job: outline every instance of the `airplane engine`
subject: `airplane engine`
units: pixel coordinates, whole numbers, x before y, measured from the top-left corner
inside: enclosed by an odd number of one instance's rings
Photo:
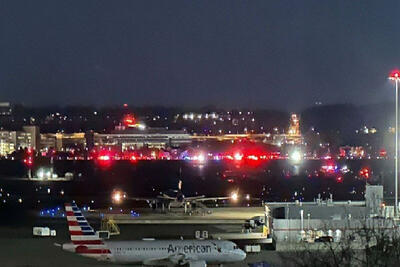
[[[207,265],[205,261],[190,261],[189,263],[189,267],[206,267]]]

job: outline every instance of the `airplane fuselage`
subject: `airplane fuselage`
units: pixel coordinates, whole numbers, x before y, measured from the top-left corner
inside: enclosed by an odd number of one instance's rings
[[[143,263],[150,259],[155,259],[168,258],[177,264],[184,263],[185,258],[197,261],[202,261],[214,264],[239,261],[243,260],[246,255],[242,250],[238,249],[234,243],[229,241],[211,240],[155,240],[153,241],[117,241],[105,242],[106,247],[109,249],[110,253],[97,258],[99,260],[108,261],[126,264]],[[74,246],[71,244],[64,244],[63,247],[66,250],[73,250]],[[95,257],[95,255],[83,255],[86,256]]]

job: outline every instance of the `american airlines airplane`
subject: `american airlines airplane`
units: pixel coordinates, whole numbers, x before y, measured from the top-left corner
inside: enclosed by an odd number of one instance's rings
[[[214,240],[172,240],[128,241],[104,241],[98,237],[74,202],[73,204],[65,204],[66,213],[70,235],[71,235],[71,243],[62,244],[62,249],[84,256],[94,258],[101,261],[107,261],[122,264],[137,264],[157,266],[176,265],[184,265],[192,267],[204,267],[208,264],[220,264],[245,260],[246,253],[237,247],[236,244],[230,241]]]

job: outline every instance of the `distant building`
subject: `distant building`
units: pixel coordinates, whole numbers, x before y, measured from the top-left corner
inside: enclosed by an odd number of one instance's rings
[[[144,147],[163,148],[170,146],[179,146],[183,144],[187,144],[191,143],[191,136],[182,130],[170,130],[163,128],[147,128],[143,129],[135,128],[127,128],[129,129],[121,128],[115,130],[109,134],[104,134],[94,133],[94,139],[93,137],[95,147],[103,147],[110,146],[118,148],[122,151]]]
[[[0,131],[0,156],[5,156],[11,153],[20,148],[31,148],[36,149],[36,144],[34,140],[35,139],[36,139],[35,133],[34,133],[30,131]],[[31,130],[31,128],[27,128],[27,130]]]
[[[184,131],[174,130],[168,130],[164,128],[147,128],[143,129],[135,128],[126,128],[119,126],[115,130],[110,133],[105,134],[89,131],[85,133],[81,132],[75,133],[50,133],[40,134],[41,138],[40,142],[42,151],[47,151],[51,148],[62,151],[77,147],[82,148],[93,149],[91,148],[112,147],[121,151],[137,149],[142,147],[159,148],[164,148],[170,146],[179,146],[183,144],[191,143],[191,136]]]
[[[40,130],[38,126],[30,125],[28,126],[23,126],[23,132],[28,133],[30,134],[31,140],[31,148],[33,148],[35,150],[39,150],[40,148]]]
[[[291,114],[288,131],[286,133],[282,134],[277,134],[273,135],[273,139],[272,144],[279,146],[286,144],[294,145],[298,145],[303,144],[304,139],[303,138],[301,134],[300,127],[300,120],[298,115],[296,114]]]
[[[15,151],[16,149],[16,132],[14,131],[0,131],[0,156],[5,156]]]
[[[0,102],[0,116],[10,116],[12,113],[12,108],[10,103],[8,102]]]
[[[41,134],[41,150],[43,151],[47,151],[50,149],[54,149],[58,151],[62,151],[66,150],[70,148],[74,148],[78,147],[82,149],[86,147],[86,142],[85,133],[47,133],[45,134]]]

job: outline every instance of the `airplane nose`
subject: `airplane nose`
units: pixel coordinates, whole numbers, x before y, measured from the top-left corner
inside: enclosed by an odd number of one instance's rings
[[[239,253],[240,260],[244,260],[246,257],[246,253],[242,250],[240,248],[238,255]]]

